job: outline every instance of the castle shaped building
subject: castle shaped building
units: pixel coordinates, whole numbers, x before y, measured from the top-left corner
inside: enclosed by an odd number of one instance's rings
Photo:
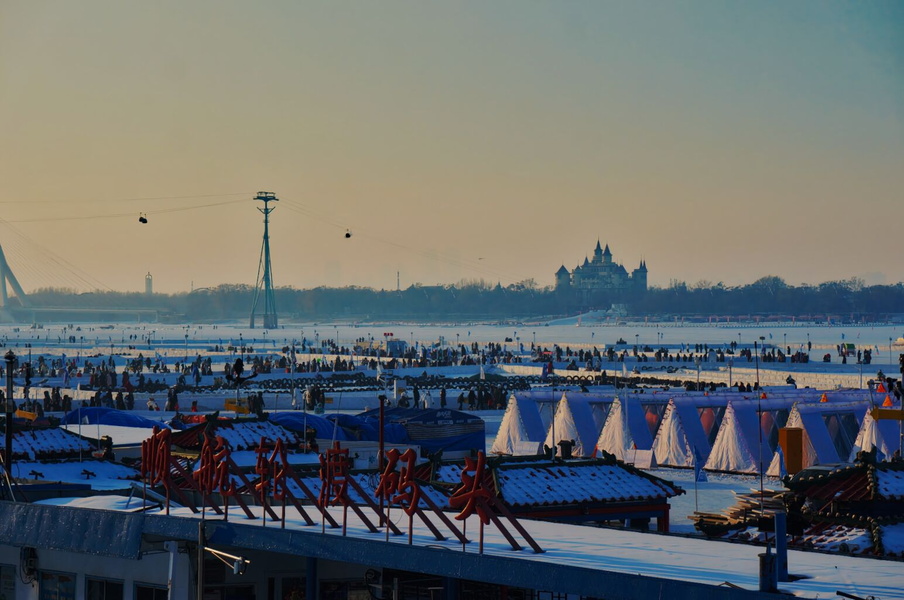
[[[555,287],[557,291],[581,291],[585,295],[595,292],[644,293],[647,289],[647,269],[645,261],[641,260],[640,265],[629,274],[625,267],[612,261],[612,254],[607,243],[603,250],[599,240],[594,251],[592,260],[585,257],[583,264],[576,266],[570,273],[564,265],[555,273]]]

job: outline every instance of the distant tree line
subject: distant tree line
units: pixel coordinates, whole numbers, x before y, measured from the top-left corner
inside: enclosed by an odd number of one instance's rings
[[[589,310],[606,310],[615,305],[625,308],[629,316],[686,317],[726,316],[737,317],[779,316],[863,320],[879,320],[896,313],[904,313],[904,284],[865,286],[860,279],[794,286],[775,276],[767,276],[747,285],[733,287],[703,281],[693,285],[674,281],[666,288],[653,287],[642,294],[621,294],[565,292],[539,287],[531,280],[506,286],[479,281],[464,281],[454,285],[440,286],[413,285],[403,290],[380,290],[358,287],[300,289],[280,288],[276,290],[277,309],[282,319],[320,320],[331,319],[380,320],[413,319],[422,321],[505,320],[570,315]],[[174,318],[202,321],[248,318],[255,289],[247,285],[224,284],[216,287],[175,294],[154,294],[111,292],[79,293],[64,289],[40,289],[29,295],[33,305],[60,308],[85,308],[156,309]]]

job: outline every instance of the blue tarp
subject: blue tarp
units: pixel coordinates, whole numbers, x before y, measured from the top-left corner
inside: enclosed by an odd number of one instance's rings
[[[345,441],[351,439],[341,427],[336,428],[333,422],[321,416],[310,413],[296,412],[280,412],[276,413],[270,413],[269,418],[270,421],[295,432],[303,433],[306,425],[314,429],[316,438],[321,439],[334,439],[334,428],[335,430],[335,440]]]
[[[65,424],[94,424],[140,428],[167,427],[163,422],[156,421],[125,411],[102,407],[87,407],[74,410],[65,415],[61,422]]]
[[[387,443],[414,444],[420,446],[423,451],[433,454],[442,451],[486,451],[486,438],[485,425],[482,419],[464,412],[448,409],[386,408],[384,412],[384,438]],[[373,409],[355,417],[377,432],[379,427],[379,409]]]

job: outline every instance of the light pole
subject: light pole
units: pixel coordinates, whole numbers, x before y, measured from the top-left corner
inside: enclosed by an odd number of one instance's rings
[[[758,344],[756,340],[754,340],[754,353],[756,368],[756,386],[759,390],[759,375]]]
[[[893,366],[892,343],[892,341],[893,341],[891,337],[889,337],[889,364]]]
[[[697,376],[696,391],[700,391],[700,378],[701,362],[699,357],[695,357],[694,362],[695,365],[697,370]]]
[[[6,391],[5,414],[5,442],[4,463],[7,473],[8,478],[12,478],[12,471],[11,467],[12,457],[12,417],[15,410],[13,396],[13,370],[16,357],[14,351],[10,350],[4,356],[6,363]]]
[[[733,363],[733,359],[729,358],[728,362],[729,374],[729,387],[733,387],[732,373]]]

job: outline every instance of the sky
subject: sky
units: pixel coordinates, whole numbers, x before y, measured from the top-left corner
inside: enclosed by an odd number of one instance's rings
[[[277,194],[270,230],[274,283],[299,288],[349,285],[391,289],[479,280],[506,285],[532,279],[540,286],[552,285],[557,268],[578,266],[600,240],[629,271],[645,259],[651,285],[666,286],[673,280],[742,285],[771,274],[797,285],[861,277],[868,284],[904,282],[900,223],[904,222],[904,4],[896,2],[541,1],[215,2],[0,1],[0,244],[26,292],[46,286],[140,291],[150,271],[156,292],[176,292],[228,283],[255,284],[264,228],[257,191]]]

